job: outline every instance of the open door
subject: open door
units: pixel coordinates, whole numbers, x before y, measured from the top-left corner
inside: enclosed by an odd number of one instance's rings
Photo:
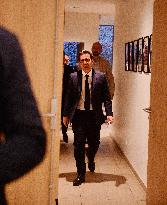
[[[167,147],[167,111],[167,71],[166,67],[167,63],[167,46],[166,48],[167,41],[167,37],[166,33],[167,27],[167,1],[159,0],[154,0],[153,25],[153,52],[152,65],[151,92],[151,110],[149,128],[149,133],[148,156],[148,166],[147,191],[147,205],[167,204],[167,152],[166,153]]]
[[[64,15],[63,8],[64,10],[64,1],[46,0],[41,1],[39,0],[34,1],[30,0],[23,1],[21,0],[12,1],[8,0],[2,0],[0,7],[0,24],[7,28],[9,30],[16,34],[21,44],[23,51],[26,65],[31,81],[33,90],[38,103],[39,108],[47,135],[47,150],[44,161],[38,166],[23,177],[7,185],[5,191],[7,200],[9,205],[43,205],[56,204],[58,180],[59,148],[60,139],[59,135],[60,129],[60,117],[61,93],[62,71],[63,49],[63,43],[58,43],[58,42],[63,34],[56,30],[56,26],[61,27],[61,21],[58,21],[57,17],[59,14]],[[55,91],[59,88],[59,92]],[[56,39],[56,47],[55,44],[55,37]],[[60,7],[62,7],[60,12]]]

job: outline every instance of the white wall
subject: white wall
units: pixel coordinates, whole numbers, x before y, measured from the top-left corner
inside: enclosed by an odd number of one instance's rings
[[[125,42],[131,41],[152,34],[153,14],[153,0],[129,0],[125,3],[119,3],[119,0],[115,5],[115,17],[113,17],[113,13],[111,13],[112,18],[115,22],[114,54],[113,65],[113,70],[115,78],[116,89],[113,106],[115,121],[111,128],[111,133],[119,145],[138,175],[146,186],[147,176],[148,136],[149,125],[148,114],[141,109],[149,107],[150,101],[150,83],[151,75],[129,72],[124,72],[124,46]],[[90,50],[93,42],[98,41],[98,27],[101,22],[106,22],[106,17],[108,21],[109,14],[101,16],[99,15],[101,14],[89,13],[66,12],[65,15],[65,24],[64,41],[76,41],[85,43],[85,49]]]
[[[84,49],[89,50],[91,50],[92,44],[94,42],[98,41],[98,34],[99,28],[98,30],[99,22],[99,14],[83,13],[66,12],[65,15],[65,24],[64,37],[64,41],[68,42],[72,41],[79,42],[84,42]]]
[[[151,75],[142,73],[143,74],[132,72],[126,72],[124,63],[125,59],[125,47],[124,49],[125,42],[135,40],[141,37],[144,37],[152,33],[153,15],[153,0],[130,0],[125,3],[120,3],[116,4],[115,29],[114,56],[114,60],[113,70],[115,78],[116,88],[113,107],[114,111],[115,119],[111,132],[116,141],[119,145],[133,167],[142,181],[146,186],[147,180],[147,169],[148,147],[148,139],[149,123],[148,114],[142,109],[150,106],[150,83]]]
[[[98,24],[103,25],[114,25],[114,16],[108,15],[100,15],[100,23]]]

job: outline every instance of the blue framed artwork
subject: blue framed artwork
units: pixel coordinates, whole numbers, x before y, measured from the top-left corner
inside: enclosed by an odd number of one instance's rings
[[[99,41],[101,44],[103,49],[101,55],[103,57],[107,60],[108,60],[111,65],[112,65],[113,61],[113,49],[114,33],[114,26],[112,25],[100,25],[99,28]]]
[[[64,50],[65,54],[69,57],[69,65],[73,67],[76,67],[78,57],[78,53],[82,50],[84,49],[84,43],[82,42],[64,42]]]

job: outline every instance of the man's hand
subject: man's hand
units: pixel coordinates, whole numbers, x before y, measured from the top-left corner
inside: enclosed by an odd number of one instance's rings
[[[69,123],[70,122],[69,117],[63,117],[63,123],[67,128]]]
[[[113,116],[107,116],[107,120],[106,121],[108,124],[112,124],[114,120]]]

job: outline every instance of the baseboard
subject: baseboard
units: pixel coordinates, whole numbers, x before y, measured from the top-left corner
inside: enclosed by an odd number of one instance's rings
[[[137,172],[136,172],[131,164],[128,159],[123,152],[119,145],[116,141],[116,140],[112,138],[113,140],[113,141],[122,155],[124,159],[125,159],[133,173],[136,177],[140,184],[146,193],[147,189],[147,188],[138,175]]]

